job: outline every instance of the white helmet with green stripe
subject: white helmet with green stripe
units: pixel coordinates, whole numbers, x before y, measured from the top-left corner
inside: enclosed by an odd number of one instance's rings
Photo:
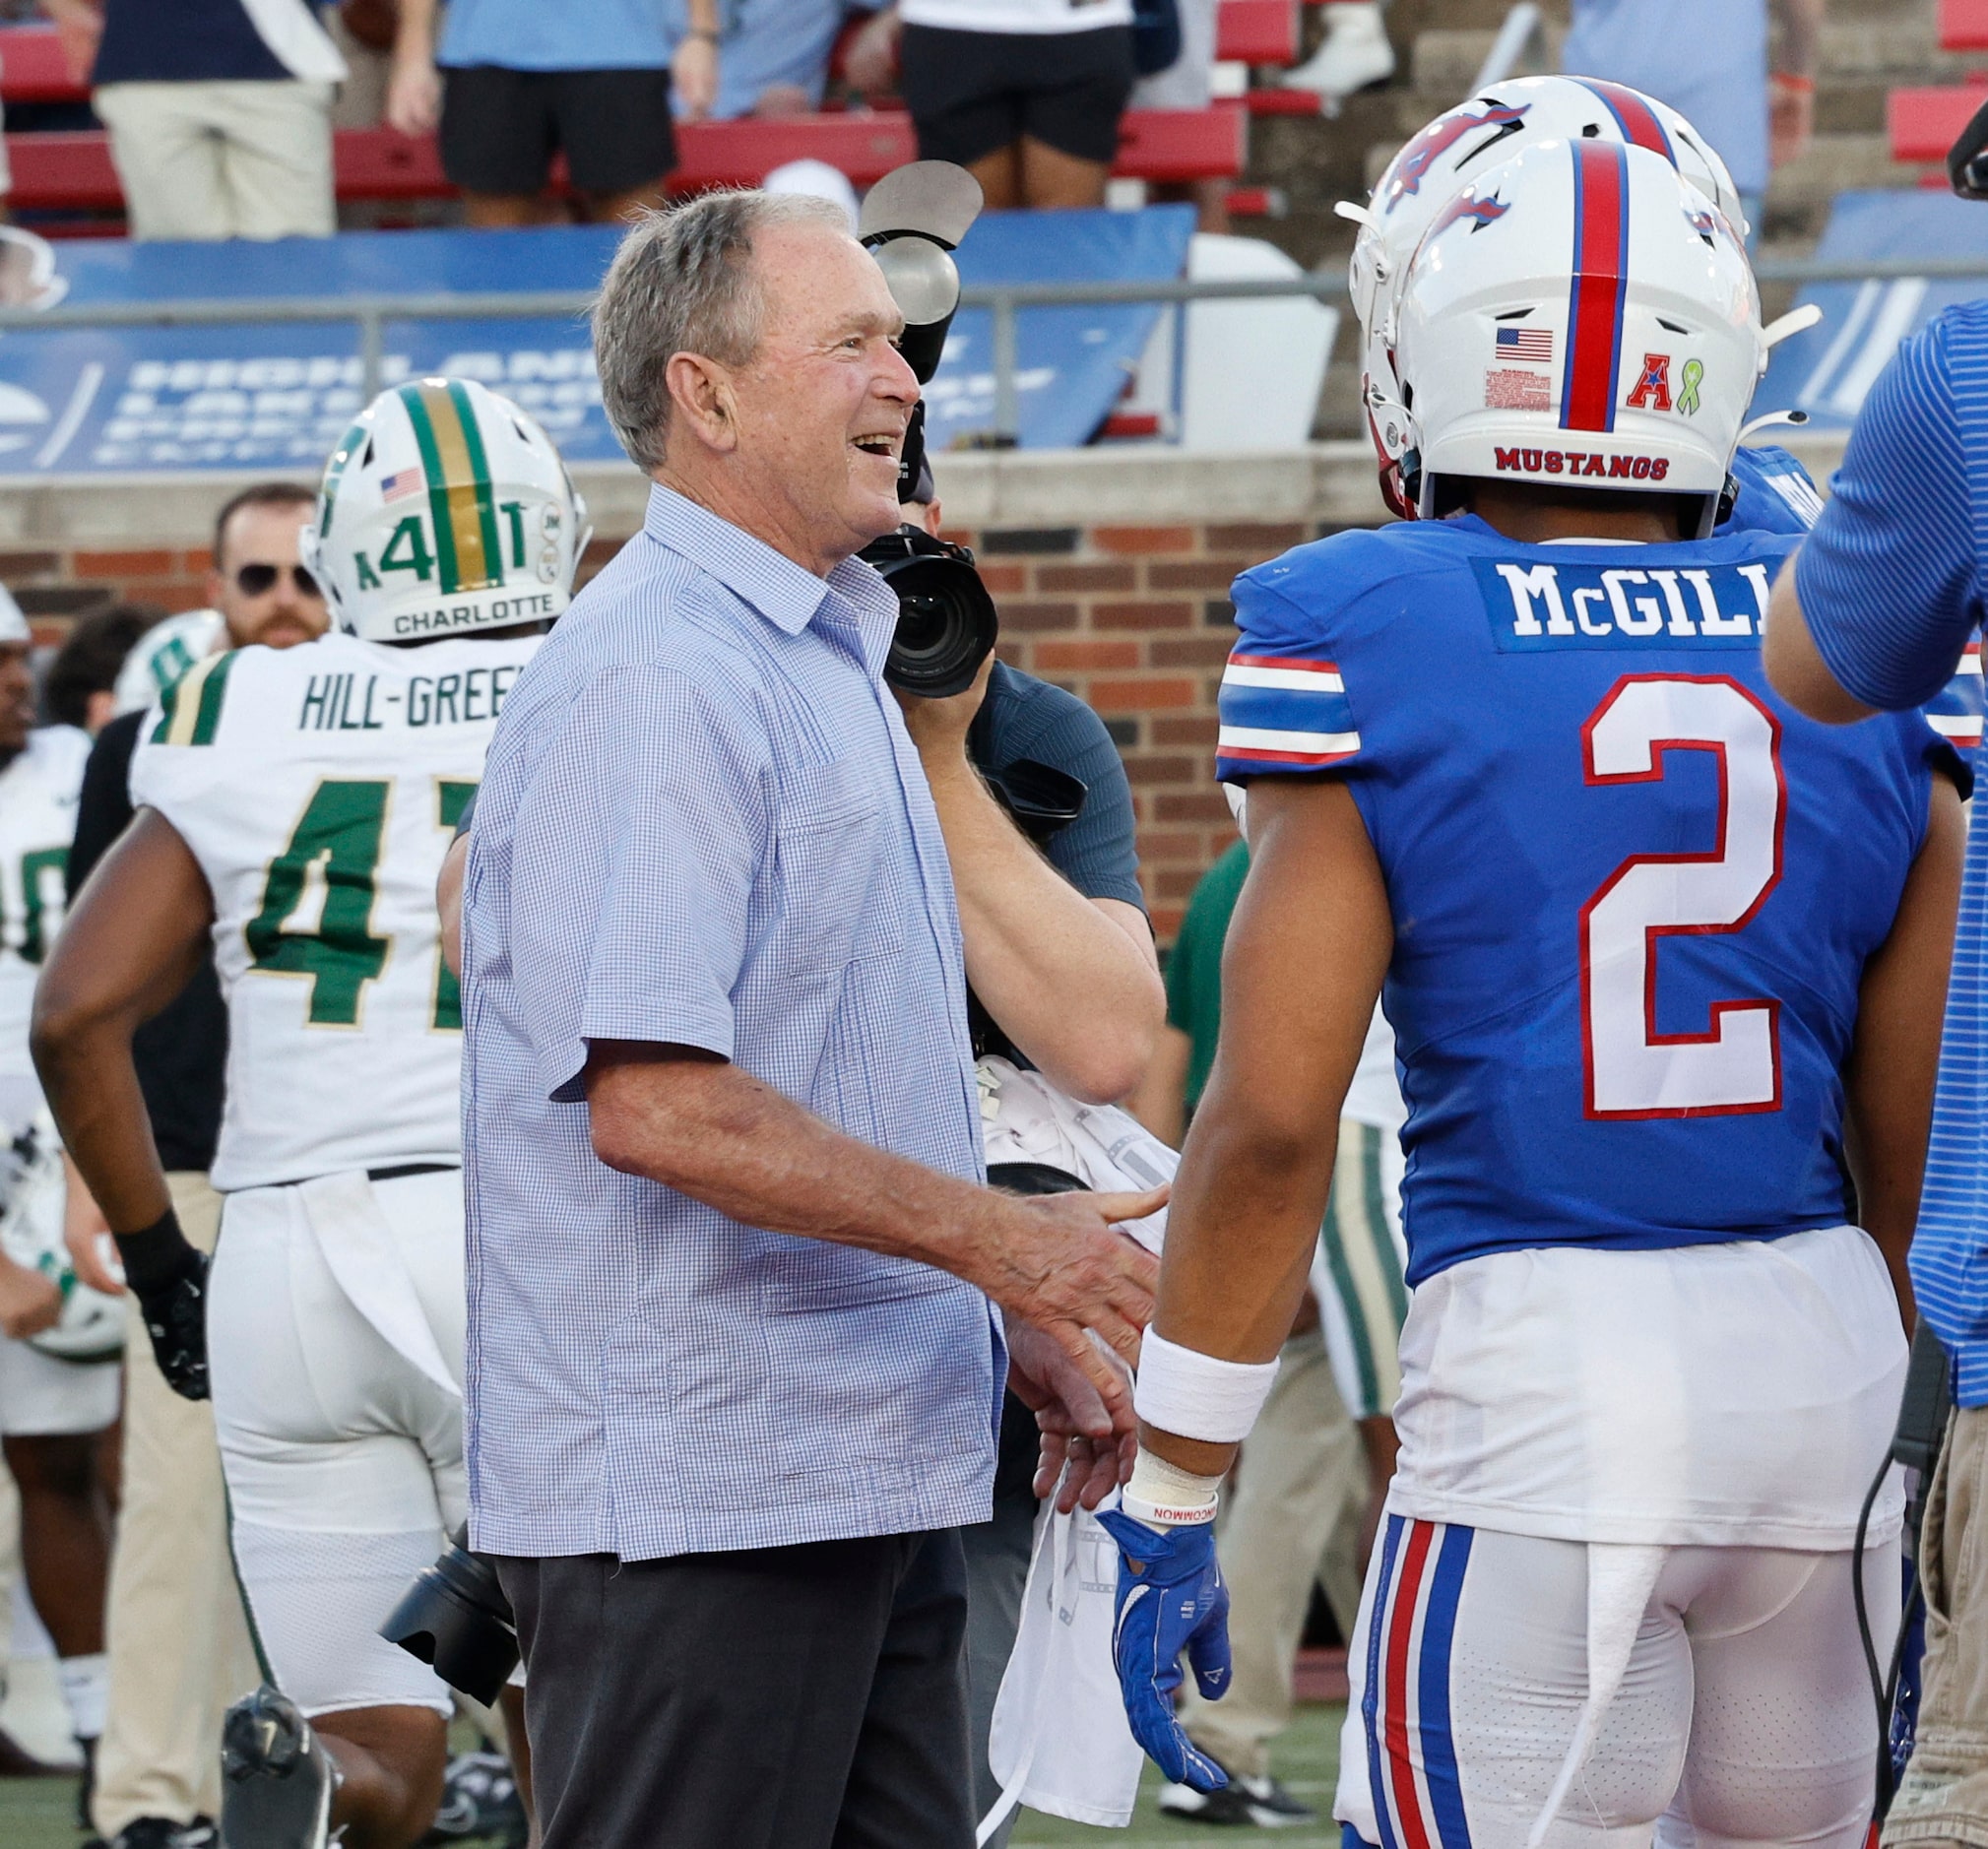
[[[314,524],[301,537],[303,561],[321,583],[340,627],[368,641],[409,643],[548,620],[563,611],[588,535],[585,507],[553,443],[528,414],[479,382],[429,377],[389,389],[360,414],[327,464]]]

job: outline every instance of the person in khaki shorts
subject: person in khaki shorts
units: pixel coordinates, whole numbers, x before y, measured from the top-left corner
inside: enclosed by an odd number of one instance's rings
[[[123,1505],[109,1593],[110,1696],[93,1805],[93,1821],[113,1849],[209,1849],[221,1793],[217,1742],[224,1707],[260,1681],[228,1552],[220,1461],[211,1407],[178,1397],[160,1375],[134,1303],[127,1342]],[[226,1022],[211,961],[166,1009],[140,1031],[140,1075],[177,1216],[190,1242],[212,1250],[222,1199],[206,1180],[221,1118]],[[290,647],[324,632],[328,613],[316,586],[298,563],[297,537],[315,505],[311,489],[277,481],[250,488],[224,504],[218,521],[207,594],[223,620],[214,645]],[[128,768],[147,712],[140,706],[109,722],[87,765],[68,875],[75,893],[132,816]],[[133,655],[154,671],[132,675],[135,699],[151,698],[193,662],[181,618],[143,637]],[[73,1217],[67,1233],[77,1267],[100,1287],[116,1288],[99,1251],[100,1218]]]
[[[336,227],[330,112],[336,87],[349,73],[305,0],[47,0],[76,79],[93,84],[93,106],[109,131],[133,238],[202,240],[330,235]]]

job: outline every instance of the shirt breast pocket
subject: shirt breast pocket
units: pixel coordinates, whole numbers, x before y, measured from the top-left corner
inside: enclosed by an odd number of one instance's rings
[[[880,947],[879,921],[866,915],[878,881],[879,839],[883,823],[883,797],[873,770],[846,757],[790,773],[780,784],[777,800],[776,865],[778,918],[767,949],[773,966],[790,975],[838,975],[858,953],[870,953]]]

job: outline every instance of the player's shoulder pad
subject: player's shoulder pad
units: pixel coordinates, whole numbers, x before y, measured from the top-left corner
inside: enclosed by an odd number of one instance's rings
[[[1458,555],[1444,523],[1401,522],[1375,530],[1351,529],[1300,546],[1242,574],[1235,582],[1234,602],[1245,648],[1254,644],[1273,652],[1298,651],[1311,642],[1322,643],[1359,617],[1361,607],[1377,591],[1389,590],[1388,607],[1399,607],[1399,590],[1413,577],[1453,567]]]
[[[1737,490],[1731,514],[1718,530],[1718,538],[1745,531],[1802,535],[1812,528],[1825,505],[1815,482],[1802,462],[1786,449],[1771,445],[1742,446],[1734,455],[1730,471]]]
[[[245,655],[269,651],[230,650],[202,658],[160,697],[159,717],[147,727],[142,742],[154,745],[180,746],[212,746],[218,737],[228,692]]]

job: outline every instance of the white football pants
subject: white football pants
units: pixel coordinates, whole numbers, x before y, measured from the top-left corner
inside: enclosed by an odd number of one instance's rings
[[[1390,1515],[1373,1557],[1349,1659],[1351,1692],[1334,1816],[1380,1849],[1725,1849],[1745,1844],[1858,1849],[1869,1826],[1879,1727],[1853,1611],[1849,1554],[1740,1548],[1609,1546],[1518,1536]],[[1878,1655],[1888,1661],[1900,1617],[1900,1552],[1895,1536],[1867,1550],[1864,1577]]]
[[[261,1649],[277,1685],[309,1715],[382,1705],[415,1705],[452,1713],[450,1692],[430,1669],[378,1635],[378,1627],[466,1512],[461,1388],[465,1317],[461,1175],[447,1170],[373,1182],[361,1175],[236,1192],[226,1199],[213,1275],[209,1338],[216,1423],[230,1504],[232,1546]]]

